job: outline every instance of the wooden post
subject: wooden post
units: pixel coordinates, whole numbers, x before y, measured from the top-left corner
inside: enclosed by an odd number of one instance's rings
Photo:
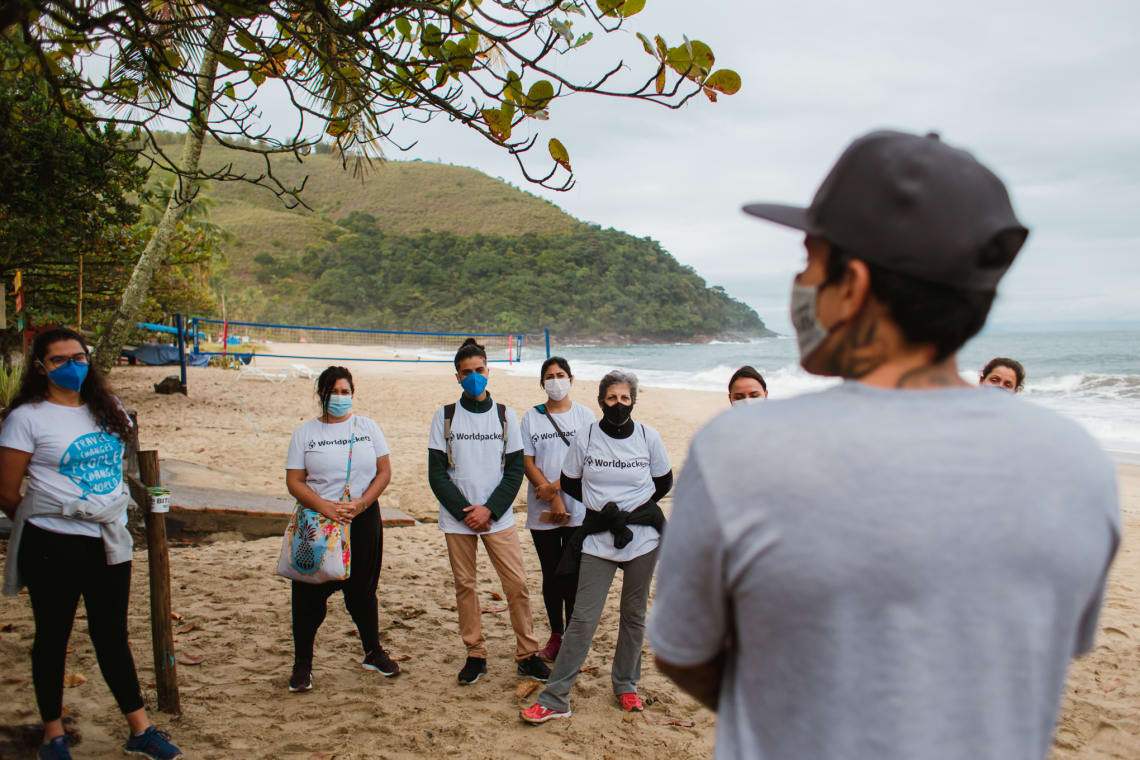
[[[170,585],[170,567],[164,514],[151,514],[149,497],[143,503],[147,531],[151,606],[152,638],[158,701],[158,709],[164,712],[177,714],[181,712],[174,651]],[[160,486],[160,476],[158,452],[154,450],[138,451],[139,473],[143,486]]]

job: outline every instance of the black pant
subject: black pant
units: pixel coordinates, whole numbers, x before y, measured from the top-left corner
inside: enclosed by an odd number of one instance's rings
[[[552,634],[562,634],[572,615],[577,584],[577,574],[558,576],[556,570],[563,553],[576,528],[565,526],[547,530],[530,530],[540,563],[543,578],[542,592]]]
[[[42,721],[46,723],[61,718],[66,651],[80,595],[84,598],[89,632],[101,672],[123,714],[136,711],[144,706],[128,641],[127,618],[132,562],[107,565],[103,540],[99,538],[54,533],[25,522],[17,557],[19,571],[28,589],[35,622],[35,633],[32,651],[32,670],[35,693]]]
[[[382,559],[383,533],[380,509],[376,501],[352,520],[350,534],[351,570],[348,580],[314,584],[292,581],[292,623],[296,662],[312,662],[315,636],[327,613],[327,599],[337,591],[343,591],[345,605],[359,632],[360,640],[366,654],[380,646],[379,637],[377,590]]]

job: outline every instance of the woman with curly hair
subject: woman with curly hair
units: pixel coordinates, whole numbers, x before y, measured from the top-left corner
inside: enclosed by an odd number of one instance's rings
[[[31,658],[34,689],[45,732],[38,758],[71,760],[62,725],[62,696],[67,646],[80,596],[84,599],[89,632],[101,671],[131,729],[125,748],[126,752],[151,758],[172,758],[182,754],[165,733],[153,728],[147,717],[128,641],[127,618],[133,543],[126,526],[128,497],[123,478],[124,443],[132,434],[130,420],[91,360],[81,335],[67,328],[52,328],[37,335],[18,393],[6,413],[0,433],[0,509],[14,521],[5,570],[4,594],[15,595],[26,585],[36,626]],[[20,487],[25,475],[29,479],[25,495]]]
[[[988,362],[980,373],[979,384],[983,387],[995,387],[1014,393],[1023,391],[1026,374],[1025,370],[1022,364],[1016,360],[1005,357],[996,357]]]

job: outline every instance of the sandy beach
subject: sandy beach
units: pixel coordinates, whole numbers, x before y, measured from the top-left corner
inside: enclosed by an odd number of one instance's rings
[[[574,718],[540,727],[522,725],[516,712],[535,698],[515,696],[524,680],[513,672],[514,641],[494,573],[480,551],[480,587],[489,652],[489,674],[473,687],[457,688],[454,676],[464,661],[445,546],[435,522],[437,507],[426,482],[427,427],[434,409],[458,396],[454,376],[447,364],[354,364],[357,411],[378,421],[392,450],[393,481],[380,501],[424,521],[418,526],[386,530],[380,592],[382,643],[405,667],[401,677],[387,680],[359,667],[360,647],[345,607],[335,597],[317,640],[313,692],[292,696],[284,689],[292,659],[288,582],[273,575],[280,539],[243,542],[234,534],[170,549],[183,715],[152,714],[155,723],[170,730],[188,758],[406,758],[463,753],[467,758],[682,758],[711,756],[716,717],[680,693],[655,670],[647,650],[640,690],[649,707],[644,716],[622,714],[610,692],[608,666],[617,636],[616,596],[612,594],[589,661],[573,693]],[[158,449],[161,459],[197,464],[202,486],[278,496],[285,494],[283,462],[292,429],[316,412],[312,380],[291,378],[277,384],[216,369],[191,369],[189,397],[155,395],[151,385],[178,368],[117,368],[111,381],[127,407],[138,411],[141,449]],[[1123,464],[1118,468],[1126,535],[1111,576],[1096,650],[1071,666],[1051,758],[1130,759],[1140,756],[1140,561],[1133,537],[1140,528],[1140,467]],[[26,596],[0,598],[0,758],[31,757],[20,745],[21,726],[37,724],[29,661],[33,624]],[[81,735],[76,758],[119,757],[125,729],[97,667],[81,609],[72,638],[67,671],[87,680],[64,691],[69,722]],[[676,472],[680,470],[691,435],[727,404],[724,394],[643,387],[635,416],[660,430]],[[145,551],[135,552],[131,626],[133,648],[147,702],[154,705]],[[496,364],[488,389],[518,413],[544,399],[536,379],[512,377]],[[538,563],[526,532],[522,533],[537,633],[544,642],[548,632],[542,609]],[[593,407],[596,383],[577,382],[573,397]]]

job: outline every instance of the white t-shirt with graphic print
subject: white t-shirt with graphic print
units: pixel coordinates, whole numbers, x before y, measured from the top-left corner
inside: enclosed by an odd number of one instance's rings
[[[357,420],[352,453],[350,493],[352,498],[359,498],[377,474],[377,459],[390,453],[385,439],[377,423],[369,418],[355,415],[344,421],[336,423],[324,423],[318,417],[308,421],[294,431],[287,454],[286,469],[306,471],[306,484],[324,500],[338,502],[343,495],[348,467],[349,444],[352,439],[353,419]]]
[[[32,454],[28,467],[29,488],[50,494],[62,500],[83,499],[99,505],[108,504],[126,491],[123,476],[123,444],[119,437],[102,429],[87,406],[70,407],[43,400],[20,405],[4,420],[0,435],[0,446]],[[98,523],[61,517],[35,516],[27,521],[50,532],[99,538],[102,532]]]
[[[534,456],[536,466],[550,482],[560,478],[563,463],[570,449],[551,423],[551,416],[572,446],[577,430],[585,428],[595,421],[593,413],[586,407],[573,401],[569,410],[551,415],[541,413],[532,406],[523,416],[521,427],[524,456]],[[542,512],[550,509],[550,504],[538,498],[533,484],[527,482],[527,528],[531,530],[549,530],[562,526],[541,522],[539,518]],[[585,505],[561,491],[561,499],[571,519],[563,525],[572,527],[581,525],[585,511]]]
[[[471,413],[457,401],[451,427],[451,449],[454,466],[448,466],[447,475],[471,505],[484,505],[502,479],[503,432],[494,403],[487,412]],[[510,407],[506,407],[506,453],[519,452],[523,447],[517,415]],[[447,451],[444,436],[444,408],[440,407],[435,413],[430,427],[429,448],[439,451]],[[480,535],[455,518],[440,504],[439,525],[444,533]],[[514,509],[508,509],[485,533],[499,532],[515,525]]]
[[[624,439],[615,439],[605,434],[596,422],[578,432],[563,465],[563,474],[582,479],[583,500],[587,509],[599,511],[609,502],[613,502],[623,511],[632,511],[649,500],[655,490],[652,478],[666,475],[671,467],[662,439],[655,429],[636,421],[632,435]],[[658,546],[660,535],[654,527],[645,525],[629,525],[634,539],[622,549],[615,549],[612,532],[605,531],[587,536],[583,544],[583,553],[617,562],[625,562],[651,551]]]

